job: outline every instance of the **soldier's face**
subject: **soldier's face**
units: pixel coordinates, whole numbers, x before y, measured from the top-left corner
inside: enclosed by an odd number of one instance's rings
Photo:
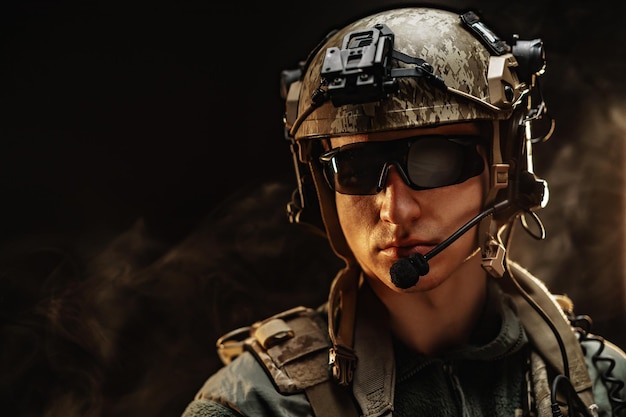
[[[475,264],[464,262],[477,248],[477,227],[470,230],[429,262],[430,271],[420,279],[416,286],[405,290],[398,289],[391,281],[389,270],[398,259],[407,257],[415,253],[425,254],[439,244],[481,211],[488,183],[488,169],[482,169],[480,173],[458,183],[427,189],[418,189],[409,182],[441,183],[442,175],[453,171],[455,167],[444,166],[455,158],[437,157],[440,152],[432,152],[426,147],[423,152],[434,155],[429,166],[428,161],[420,161],[426,166],[416,170],[421,175],[414,175],[407,184],[407,173],[401,174],[400,170],[406,167],[388,164],[384,177],[375,172],[374,177],[385,179],[375,194],[357,195],[336,192],[336,206],[342,230],[352,251],[367,277],[379,281],[394,291],[416,291],[434,288],[464,267]],[[453,138],[480,136],[481,132],[476,123],[464,123],[439,126],[435,128],[424,128],[375,134],[366,134],[332,138],[331,143],[333,148],[355,143],[368,143],[374,141],[395,141],[417,136],[416,140],[436,135]],[[372,188],[359,183],[362,176],[356,175],[346,180],[344,192]],[[476,144],[480,156],[484,163],[484,150]],[[379,166],[372,166],[373,170],[380,170]],[[429,180],[433,175],[438,178]]]

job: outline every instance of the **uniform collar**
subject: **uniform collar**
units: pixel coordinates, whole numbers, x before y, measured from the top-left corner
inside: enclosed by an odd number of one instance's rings
[[[392,336],[389,330],[387,312],[382,304],[367,285],[363,285],[359,293],[358,316],[355,331],[355,352],[358,358],[353,384],[353,393],[365,417],[376,417],[390,414],[393,409],[393,402],[396,377],[396,372],[402,374],[413,371],[432,359],[411,351]],[[527,341],[525,332],[512,307],[508,296],[504,295],[496,284],[490,280],[488,284],[488,293],[486,306],[469,343],[439,356],[440,360],[494,360],[513,354],[523,347]],[[396,370],[396,362],[402,365]]]

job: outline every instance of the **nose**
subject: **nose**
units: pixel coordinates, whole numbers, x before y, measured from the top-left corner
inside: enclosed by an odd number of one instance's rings
[[[380,217],[382,221],[398,224],[404,224],[420,217],[421,213],[421,208],[417,196],[418,192],[409,187],[396,167],[392,164],[388,169],[385,181],[384,187],[378,195],[381,200],[380,207]]]

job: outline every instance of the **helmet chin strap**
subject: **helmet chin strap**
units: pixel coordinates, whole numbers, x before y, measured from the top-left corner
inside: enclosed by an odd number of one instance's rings
[[[473,258],[479,253],[481,252],[481,248],[480,247],[476,247],[463,261],[462,263],[465,264],[463,263],[467,262]]]
[[[493,216],[487,216],[479,223],[477,238],[482,257],[482,267],[492,276],[498,278],[502,277],[505,271],[506,251],[504,244],[501,240],[497,222]],[[508,176],[509,164],[503,163],[501,148],[502,135],[500,129],[500,121],[494,120],[492,123],[492,143],[491,156],[492,162],[490,168],[489,189],[485,198],[484,207],[489,207],[495,205],[497,195],[500,190],[505,189],[509,186],[509,178]]]
[[[352,382],[356,365],[356,355],[353,348],[354,344],[354,332],[356,317],[357,293],[360,286],[361,270],[342,232],[337,213],[334,198],[334,191],[327,187],[320,168],[314,161],[308,161],[320,205],[321,213],[330,245],[336,255],[344,261],[345,267],[339,271],[332,283],[329,293],[327,309],[328,321],[328,333],[332,345],[329,350],[329,368],[333,377],[339,385],[346,386]]]

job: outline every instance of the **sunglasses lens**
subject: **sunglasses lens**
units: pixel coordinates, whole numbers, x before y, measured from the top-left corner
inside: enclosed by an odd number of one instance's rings
[[[408,152],[406,168],[408,177],[412,183],[420,188],[434,188],[441,187],[458,183],[462,176],[464,165],[466,152],[462,146],[453,142],[439,138],[426,138],[424,139],[415,141],[410,147]]]
[[[335,154],[326,166],[326,174],[327,178],[335,190],[343,194],[360,195],[376,194],[378,192],[377,187],[380,174],[385,161],[385,154],[380,151],[379,147],[374,144],[356,144],[343,146],[340,151]]]

